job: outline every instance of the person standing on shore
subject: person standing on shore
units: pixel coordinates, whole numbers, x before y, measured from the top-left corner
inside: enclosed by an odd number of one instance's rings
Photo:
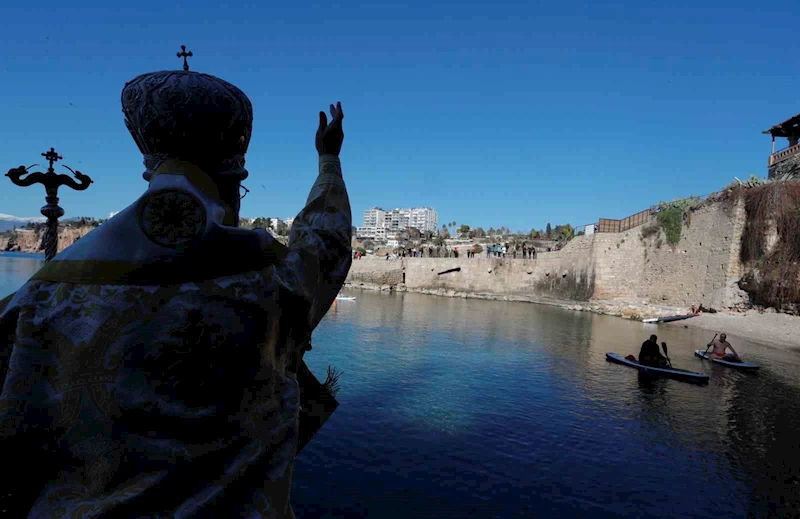
[[[293,463],[298,452],[334,410],[335,378],[319,384],[303,362],[303,354],[311,348],[311,333],[334,302],[351,265],[351,209],[338,157],[344,140],[342,104],[330,105],[331,122],[321,111],[315,140],[319,171],[284,247],[264,229],[246,230],[238,227],[241,181],[248,177],[244,158],[251,138],[253,111],[249,98],[235,86],[211,75],[192,72],[164,71],[141,75],[126,84],[121,95],[125,123],[144,157],[147,189],[136,201],[45,264],[17,293],[0,301],[0,429],[3,460],[20,460],[33,469],[4,469],[0,507],[10,517],[205,517],[293,518],[290,496]]]

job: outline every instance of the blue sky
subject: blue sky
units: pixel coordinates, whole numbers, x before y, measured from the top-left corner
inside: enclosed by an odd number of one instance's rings
[[[194,52],[191,69],[216,75],[238,85],[254,102],[255,122],[248,160],[250,195],[243,201],[242,216],[292,216],[300,210],[316,174],[315,131],[318,111],[341,99],[345,112],[345,142],[341,157],[357,226],[368,207],[434,206],[444,221],[526,230],[556,223],[586,224],[601,218],[622,218],[661,200],[711,192],[752,173],[765,177],[770,141],[759,132],[800,111],[796,29],[800,24],[800,9],[790,2],[777,3],[684,1],[565,2],[253,3],[194,2],[67,3],[37,2],[21,7],[0,7],[4,41],[1,50],[0,168],[42,162],[39,154],[53,145],[64,157],[64,163],[91,175],[95,182],[87,192],[60,191],[66,216],[105,216],[130,204],[145,189],[140,155],[123,123],[119,96],[125,82],[142,73],[182,66],[175,54],[183,43]],[[37,217],[44,202],[43,187],[19,188],[0,177],[0,213]]]

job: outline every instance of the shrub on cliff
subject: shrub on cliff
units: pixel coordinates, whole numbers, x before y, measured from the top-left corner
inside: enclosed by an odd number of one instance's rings
[[[661,226],[665,233],[667,243],[672,246],[677,245],[680,240],[682,228],[684,224],[689,225],[691,212],[702,204],[701,198],[693,196],[668,202],[660,202],[658,205],[657,220]]]
[[[729,203],[743,198],[746,218],[741,241],[740,260],[755,270],[755,274],[748,277],[743,287],[751,296],[755,303],[780,309],[800,303],[800,218],[800,182],[788,180],[766,183],[751,187],[740,186],[730,190],[726,197]]]

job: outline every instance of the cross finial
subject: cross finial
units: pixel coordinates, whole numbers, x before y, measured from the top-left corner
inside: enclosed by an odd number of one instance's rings
[[[193,55],[192,51],[186,52],[186,47],[185,45],[181,45],[181,52],[177,53],[177,57],[181,58],[182,56],[184,60],[183,67],[184,72],[185,71],[189,71],[189,66],[187,61],[187,57],[192,57]]]
[[[62,159],[63,157],[61,156],[51,147],[49,151],[41,154],[49,163],[49,167],[48,171],[53,171],[53,163],[57,161]]]

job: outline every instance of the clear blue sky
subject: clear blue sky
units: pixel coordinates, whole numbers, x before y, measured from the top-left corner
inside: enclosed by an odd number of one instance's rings
[[[342,161],[357,226],[368,207],[434,206],[443,221],[526,230],[556,223],[586,224],[603,217],[624,217],[661,200],[711,192],[751,173],[765,176],[770,142],[760,131],[800,111],[800,46],[794,37],[800,24],[800,8],[791,2],[626,1],[528,2],[291,3],[239,2],[228,4],[198,0],[191,2],[96,2],[36,2],[0,9],[4,27],[0,58],[0,165],[3,169],[41,161],[40,153],[53,146],[65,157],[64,163],[89,174],[96,182],[87,192],[60,191],[67,217],[83,215],[103,217],[130,204],[145,188],[140,155],[123,123],[119,96],[125,82],[142,73],[182,66],[175,54],[182,43],[195,53],[191,69],[216,75],[238,85],[254,103],[255,121],[248,161],[250,193],[243,203],[242,216],[293,216],[301,208],[317,170],[313,141],[318,111],[341,99],[346,115]],[[44,202],[43,188],[18,188],[0,176],[0,213],[37,217]]]

